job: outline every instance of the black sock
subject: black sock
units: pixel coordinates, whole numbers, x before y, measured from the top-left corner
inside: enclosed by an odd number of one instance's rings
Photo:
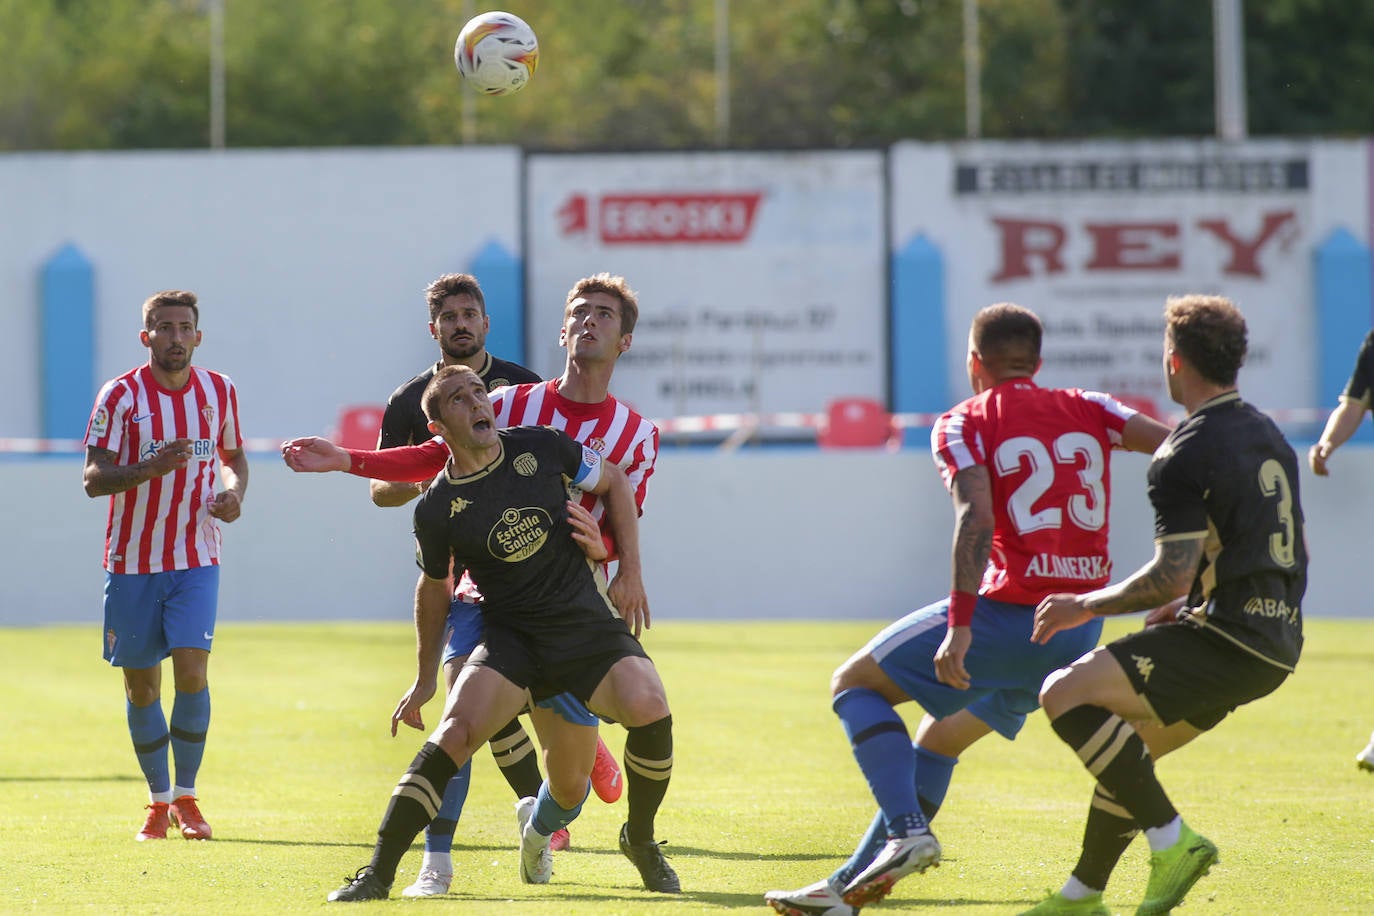
[[[1130,815],[1137,825],[1145,828],[1160,827],[1178,815],[1155,776],[1152,757],[1134,728],[1122,718],[1101,707],[1081,704],[1055,718],[1051,724],[1056,733],[1075,751],[1087,769]]]
[[[654,838],[654,825],[657,812],[666,794],[673,764],[672,717],[670,715],[647,725],[628,728],[624,756],[624,766],[627,788],[627,836],[632,843],[652,842]]]
[[[1081,856],[1072,873],[1082,884],[1100,891],[1105,889],[1113,870],[1121,856],[1140,831],[1130,814],[1100,785],[1096,785],[1085,825]]]
[[[398,864],[418,834],[437,814],[446,786],[458,769],[451,757],[437,745],[426,742],[394,790],[378,831],[378,838],[371,864],[376,877],[387,886],[393,883]]]
[[[536,797],[543,780],[535,748],[518,718],[514,718],[490,739],[489,746],[502,774],[518,798]]]

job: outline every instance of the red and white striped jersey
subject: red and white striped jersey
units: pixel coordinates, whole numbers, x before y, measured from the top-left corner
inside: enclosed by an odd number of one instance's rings
[[[184,438],[193,440],[193,456],[186,467],[111,496],[106,536],[104,568],[115,574],[143,574],[218,565],[221,539],[217,521],[209,514],[209,503],[215,491],[217,453],[242,449],[236,390],[228,376],[192,365],[188,385],[176,392],[159,386],[146,364],[107,382],[98,393],[85,438],[85,446],[114,451],[118,464],[133,464],[157,454],[167,441]]]
[[[1106,394],[1078,389],[1042,389],[1028,379],[1008,380],[962,402],[937,420],[930,437],[935,461],[947,489],[960,469],[986,465],[991,483],[994,526],[992,549],[979,593],[1009,603],[1035,605],[1043,596],[1057,592],[1082,593],[1104,585],[1109,580],[1108,523],[1110,492],[1110,451],[1121,444],[1123,426],[1137,412]]]
[[[659,444],[659,433],[655,425],[610,395],[603,401],[593,404],[571,401],[560,394],[556,380],[498,388],[490,394],[497,423],[501,427],[524,425],[548,425],[565,432],[574,440],[591,448],[624,470],[634,490],[636,505],[641,515],[648,479],[652,475]],[[584,493],[580,502],[602,525],[605,512],[601,499],[594,494]]]

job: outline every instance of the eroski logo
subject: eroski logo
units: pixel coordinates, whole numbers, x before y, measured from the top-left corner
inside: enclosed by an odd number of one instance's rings
[[[556,213],[561,235],[594,233],[603,244],[627,244],[740,243],[750,235],[759,204],[763,196],[762,192],[685,192],[681,193],[621,193],[600,195],[594,202],[581,193],[571,195]]]

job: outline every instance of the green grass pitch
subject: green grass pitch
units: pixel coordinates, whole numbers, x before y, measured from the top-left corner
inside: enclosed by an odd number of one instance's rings
[[[134,843],[147,795],[129,745],[119,673],[101,661],[99,626],[0,630],[5,675],[0,686],[0,912],[181,913],[271,914],[337,909],[323,898],[367,859],[386,798],[423,738],[417,731],[389,738],[389,713],[414,676],[414,642],[409,624],[222,625],[210,669],[214,714],[199,790],[215,841]],[[656,625],[645,640],[668,686],[676,734],[675,772],[658,828],[685,891],[679,898],[649,894],[614,845],[624,808],[591,800],[572,830],[572,850],[556,855],[553,884],[532,888],[518,882],[513,797],[485,750],[479,756],[455,848],[455,891],[445,899],[399,900],[419,864],[419,845],[404,859],[392,902],[352,906],[347,912],[510,913],[514,916],[766,912],[761,894],[818,880],[846,858],[874,808],[828,703],[830,671],[878,629],[878,623],[678,623]],[[1353,759],[1374,726],[1374,622],[1321,621],[1309,624],[1304,662],[1286,685],[1158,766],[1163,780],[1186,820],[1219,844],[1222,862],[1190,893],[1184,914],[1374,913],[1374,775],[1357,771]],[[1076,858],[1090,779],[1037,713],[1016,743],[991,736],[964,756],[936,828],[946,853],[940,868],[906,879],[874,913],[1013,914],[1059,886]],[[1145,884],[1147,851],[1137,839],[1106,893],[1113,913],[1132,913]],[[613,725],[602,732],[618,754],[625,732]],[[170,709],[171,668],[164,666],[164,700]],[[1136,623],[1112,622],[1108,635]]]

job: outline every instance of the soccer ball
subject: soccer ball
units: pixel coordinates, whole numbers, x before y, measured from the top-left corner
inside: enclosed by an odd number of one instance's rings
[[[475,16],[463,27],[456,42],[454,55],[457,68],[463,78],[480,91],[489,95],[505,95],[520,90],[534,74],[538,60],[538,43],[534,31],[522,19],[508,12],[492,11]]]

